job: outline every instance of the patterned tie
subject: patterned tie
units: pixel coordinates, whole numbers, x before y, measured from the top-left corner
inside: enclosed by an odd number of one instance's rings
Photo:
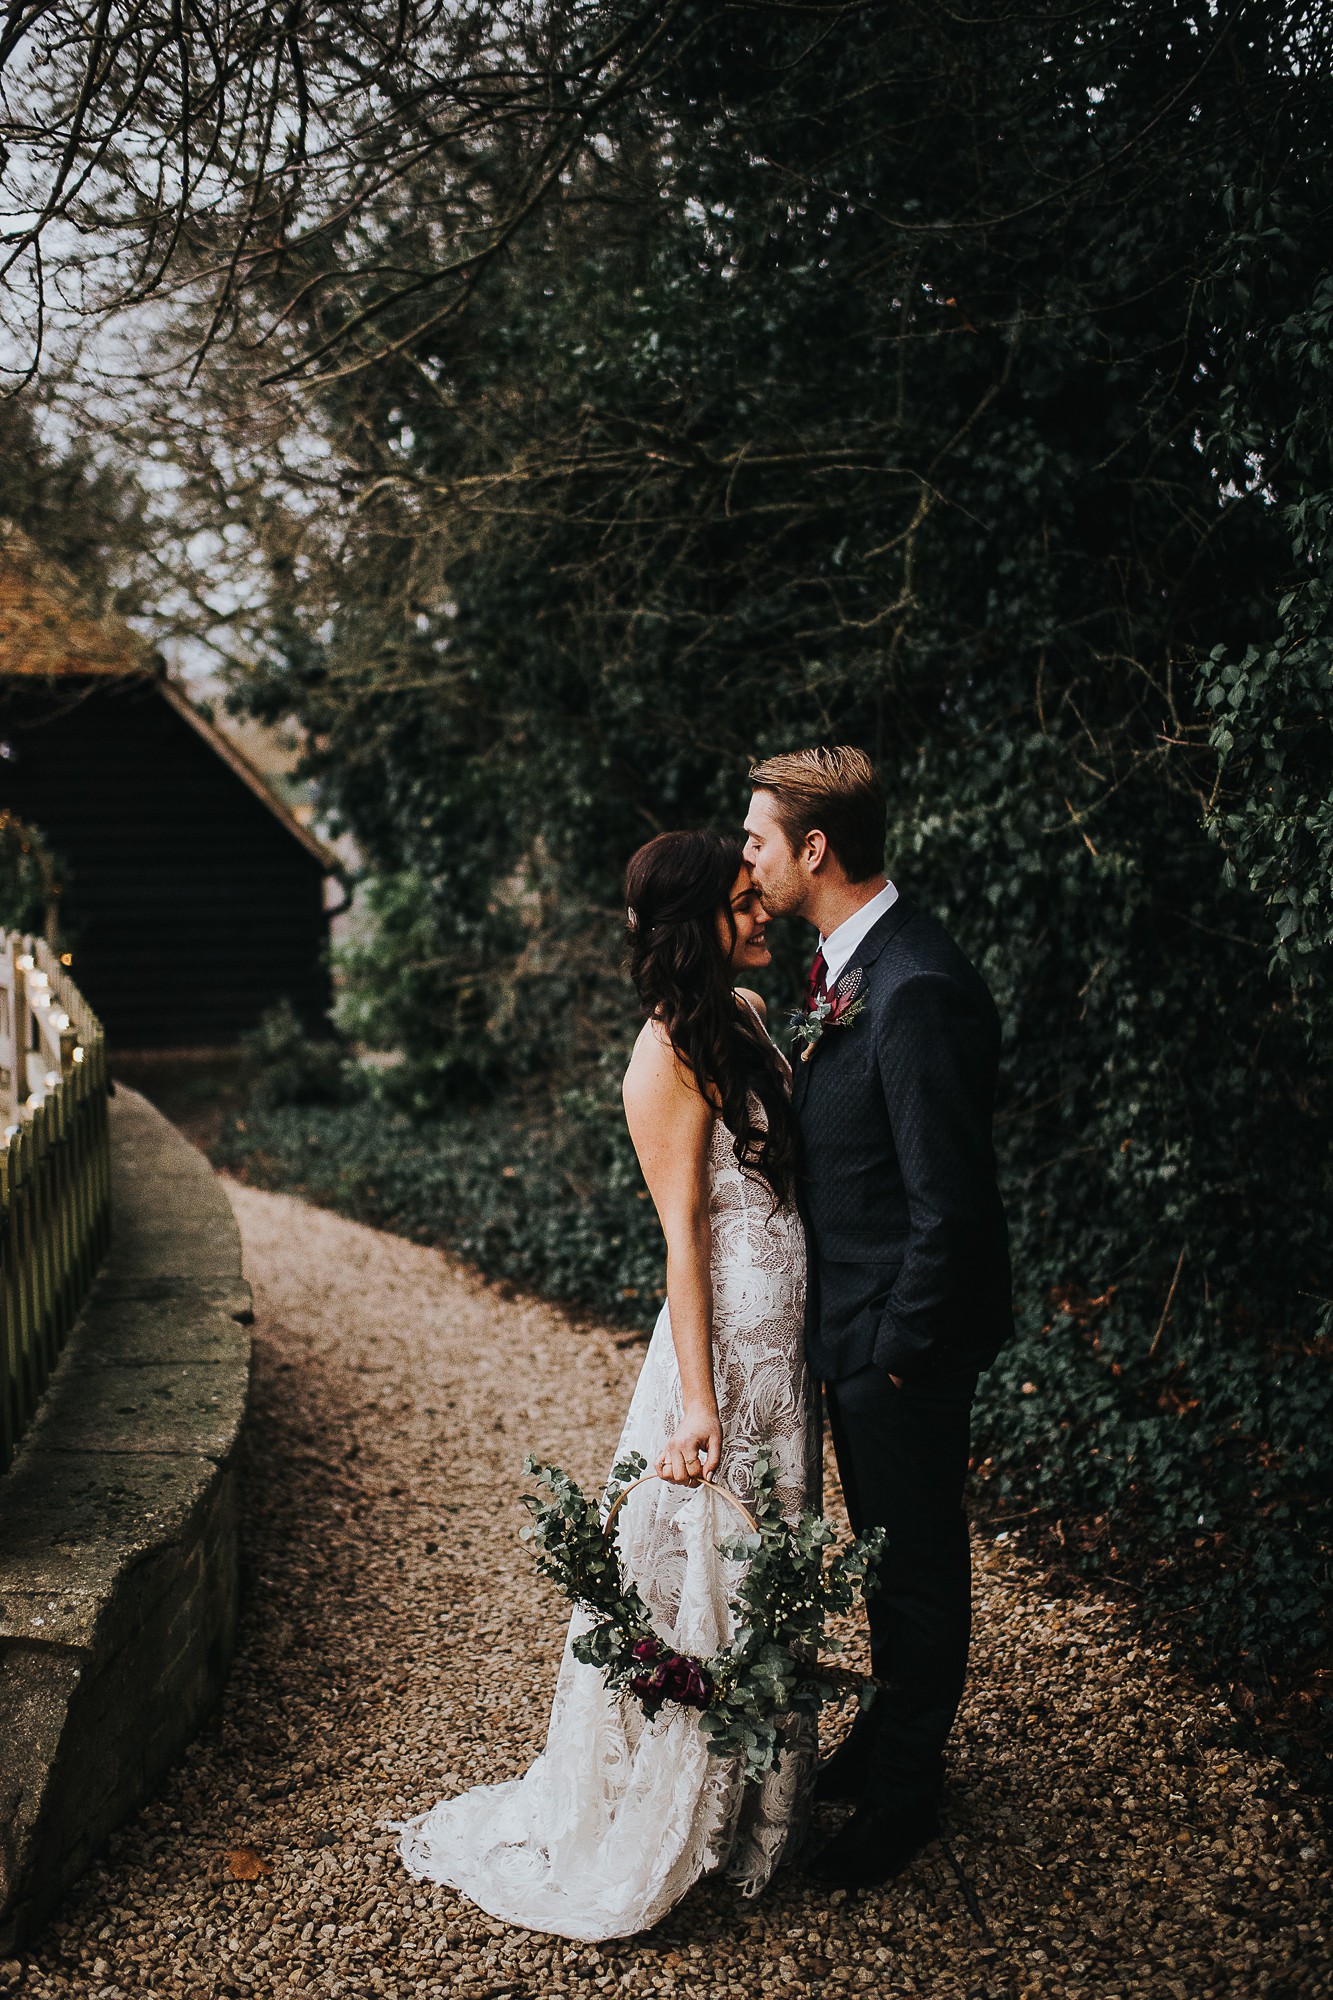
[[[810,970],[807,989],[807,1006],[811,1007],[819,1000],[827,997],[827,964],[821,947],[817,951]]]

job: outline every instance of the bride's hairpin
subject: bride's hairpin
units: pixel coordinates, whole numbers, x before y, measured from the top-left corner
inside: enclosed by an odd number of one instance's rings
[[[626,914],[627,926],[631,933],[637,933],[639,929],[639,916],[633,905],[626,907]]]

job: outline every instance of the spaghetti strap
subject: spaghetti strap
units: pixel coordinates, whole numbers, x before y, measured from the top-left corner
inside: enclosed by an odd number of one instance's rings
[[[766,1022],[752,1002],[738,989],[733,989],[735,996],[744,1006],[754,1020],[764,1038],[777,1056],[780,1066],[788,1079],[792,1074],[789,1060],[769,1032]]]
[[[769,1033],[764,1017],[743,992],[738,989],[733,989],[735,996],[744,1006],[755,1021],[766,1040],[772,1043],[774,1039]]]

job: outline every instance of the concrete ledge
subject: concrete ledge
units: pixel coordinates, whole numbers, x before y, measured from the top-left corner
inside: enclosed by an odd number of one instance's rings
[[[33,1935],[118,1822],[150,1794],[218,1697],[234,1643],[237,1591],[236,1455],[249,1390],[251,1294],[242,1277],[239,1236],[225,1195],[207,1162],[141,1096],[120,1087],[111,1105],[113,1228],[111,1249],[28,1436],[0,1487],[0,1953],[17,1949]]]

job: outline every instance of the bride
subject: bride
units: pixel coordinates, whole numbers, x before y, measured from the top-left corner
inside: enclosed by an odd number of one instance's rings
[[[803,1355],[805,1242],[793,1194],[796,1144],[788,1066],[765,1032],[763,1001],[735,982],[769,963],[765,915],[737,842],[714,834],[662,833],[631,859],[626,879],[632,972],[645,1017],[622,1087],[629,1130],[667,1241],[667,1290],[615,1456],[637,1449],[660,1477],[639,1487],[620,1512],[621,1565],[646,1600],[655,1630],[677,1651],[707,1657],[730,1641],[733,1568],[716,1553],[736,1524],[709,1481],[748,1499],[750,1454],[762,1446],[778,1467],[778,1496],[789,1521],[817,1499],[817,1420]],[[650,1723],[636,1703],[608,1692],[596,1667],[575,1661],[569,1642],[591,1622],[576,1610],[559,1675],[545,1749],[522,1778],[473,1789],[399,1825],[401,1858],[412,1874],[457,1887],[491,1915],[526,1928],[591,1941],[632,1934],[654,1925],[705,1872],[723,1868],[745,1895],[758,1895],[802,1829],[813,1775],[814,1720],[790,1718],[780,1764],[760,1784],[743,1784],[737,1760],[709,1754],[694,1711],[670,1704]]]

